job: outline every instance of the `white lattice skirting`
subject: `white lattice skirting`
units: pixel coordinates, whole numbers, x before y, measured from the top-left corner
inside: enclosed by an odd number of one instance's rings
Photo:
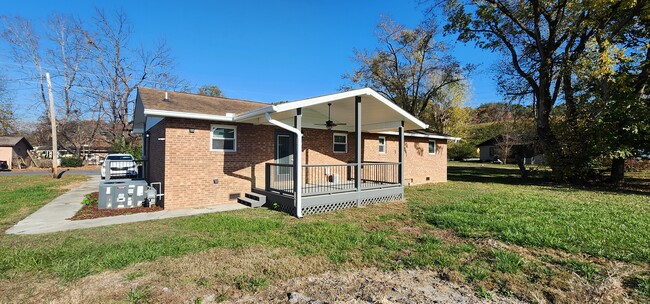
[[[315,214],[335,211],[350,208],[358,206],[355,200],[347,200],[345,201],[341,201],[318,205],[316,206],[311,206],[302,208],[303,215]],[[387,202],[399,201],[403,198],[401,194],[394,194],[392,195],[380,196],[378,197],[362,199],[360,203],[363,206],[380,203]]]

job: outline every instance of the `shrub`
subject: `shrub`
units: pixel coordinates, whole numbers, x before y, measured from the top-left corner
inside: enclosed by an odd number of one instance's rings
[[[82,204],[87,206],[89,205],[96,204],[98,201],[98,192],[95,192],[85,195],[83,201],[81,202]]]
[[[79,167],[83,166],[83,161],[80,157],[74,156],[70,157],[65,157],[61,158],[61,166],[64,167]]]
[[[460,142],[458,143],[450,143],[448,147],[448,158],[454,160],[460,161],[464,159],[477,157],[477,149],[474,144],[467,142]]]
[[[52,168],[52,160],[50,159],[36,159],[37,166],[40,168]]]

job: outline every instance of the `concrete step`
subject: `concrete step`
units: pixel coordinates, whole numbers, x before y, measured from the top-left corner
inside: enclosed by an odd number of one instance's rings
[[[240,197],[237,199],[238,203],[243,204],[250,207],[255,208],[260,207],[265,204],[264,203],[257,200],[252,199],[247,197]]]
[[[247,198],[258,201],[263,205],[266,203],[266,196],[264,195],[252,192],[249,192],[244,195]]]

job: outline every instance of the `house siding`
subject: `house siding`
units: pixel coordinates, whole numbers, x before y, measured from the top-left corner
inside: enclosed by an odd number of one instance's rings
[[[13,154],[13,148],[11,147],[0,147],[0,160],[7,161],[7,164],[10,170],[12,168]]]
[[[217,123],[208,121],[166,118],[151,130],[151,181],[161,174],[157,171],[154,175],[154,166],[164,172],[165,209],[173,209],[197,207],[232,202],[253,188],[265,188],[265,163],[274,162],[275,134],[286,131],[274,126],[233,123]],[[446,181],[446,140],[437,140],[438,147],[436,155],[428,155],[428,139],[408,138],[405,153],[405,178],[413,184]],[[303,164],[342,164],[355,160],[355,133],[347,133],[347,153],[333,153],[333,133],[345,133],[345,132],[311,129],[303,129]],[[237,126],[236,152],[211,151],[211,128],[212,124],[225,125]],[[377,136],[370,134],[364,134],[364,152],[367,160],[397,162],[398,136],[387,136],[387,153],[379,155],[377,151]],[[161,142],[155,139],[154,132],[163,132],[165,140],[160,147],[153,144]],[[157,157],[165,162],[155,162]],[[190,133],[189,129],[194,129],[194,133]],[[426,181],[427,175],[431,180]]]

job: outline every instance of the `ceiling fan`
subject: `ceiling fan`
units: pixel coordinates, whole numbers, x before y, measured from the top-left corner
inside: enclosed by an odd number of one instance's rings
[[[328,103],[328,120],[324,123],[326,124],[316,124],[318,125],[322,125],[326,126],[327,129],[330,130],[334,127],[341,125],[346,125],[346,123],[336,123],[331,120],[331,107],[332,103]]]

